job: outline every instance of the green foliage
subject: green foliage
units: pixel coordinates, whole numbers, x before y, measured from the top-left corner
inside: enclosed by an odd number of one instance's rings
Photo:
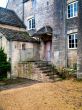
[[[10,65],[10,64],[7,60],[7,55],[5,54],[3,49],[1,47],[0,52],[0,80],[5,79],[3,78],[7,78],[7,72],[10,71],[11,66]]]
[[[59,71],[59,75],[64,79],[69,78],[69,72],[67,68],[61,68],[57,71]]]
[[[77,71],[73,68],[67,68],[61,67],[63,68],[57,68],[55,65],[54,67],[54,73],[55,73],[59,75],[64,79],[67,79],[71,77],[75,77],[75,73]]]
[[[59,72],[57,68],[55,68],[57,67],[53,65],[52,67],[53,69],[53,73],[58,74],[59,74]]]
[[[74,63],[73,65],[73,69],[76,70],[77,70],[77,63]]]

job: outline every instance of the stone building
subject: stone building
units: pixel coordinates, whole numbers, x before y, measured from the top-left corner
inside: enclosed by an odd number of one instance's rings
[[[0,6],[0,48],[2,47],[7,55],[7,57],[11,64],[12,76],[16,77],[17,76],[16,67],[17,69],[17,64],[22,61],[26,61],[30,59],[30,60],[33,59],[35,60],[36,52],[35,54],[34,50],[37,51],[38,49],[38,41],[36,39],[32,38],[31,39],[28,33],[27,33],[25,25],[23,23],[18,17],[15,13],[15,12],[8,9],[2,8]],[[38,60],[38,57],[37,58]]]
[[[68,45],[67,43],[68,47],[67,46],[68,49],[68,65],[72,65],[70,64],[76,65],[77,61],[77,45],[78,31],[78,1],[76,0],[67,0],[67,14],[68,12],[66,22],[67,39],[68,41],[67,40]]]
[[[78,53],[77,60],[77,77],[82,79],[82,0],[79,0],[79,15],[78,13],[79,16],[78,21],[79,21],[78,25],[79,23],[78,28],[78,37],[79,35],[78,40],[78,48],[77,55]]]
[[[10,8],[10,9],[15,11],[15,13],[16,11],[21,20],[23,20],[23,1],[21,0],[16,0],[18,1],[14,0],[8,0],[7,7]]]
[[[60,0],[55,1],[53,0],[50,1],[48,0],[43,1],[45,0],[38,1],[40,0],[24,0],[23,3],[23,8],[21,9],[24,9],[23,14],[24,22],[27,27],[27,30],[30,34],[31,35],[35,37],[40,39],[41,40],[40,49],[40,59],[43,60],[51,61],[54,64],[56,64],[56,66],[66,66],[66,57],[65,52],[66,48],[65,45],[65,41],[64,20],[63,9],[64,5],[63,7],[63,3],[62,1],[60,5]],[[22,12],[20,11],[22,10],[16,11],[16,6],[15,8],[10,4],[11,2],[16,4],[18,3],[17,0],[12,2],[13,1],[9,0],[7,7],[7,8],[11,8],[12,9],[13,7],[13,11],[15,9],[16,13]],[[59,6],[60,8],[58,11]]]
[[[19,5],[19,1],[17,0],[9,0],[8,3],[7,8],[13,9],[20,17],[24,22],[27,27],[27,30],[30,34],[32,36],[40,39],[41,43],[40,44],[40,49],[39,51],[40,55],[40,59],[43,60],[51,61],[53,64],[59,67],[75,67],[77,63],[77,48],[78,30],[78,0],[25,0],[21,1],[20,6],[22,6],[21,9],[18,9]],[[21,17],[20,15],[19,13],[21,13]],[[15,4],[14,6],[12,5]]]

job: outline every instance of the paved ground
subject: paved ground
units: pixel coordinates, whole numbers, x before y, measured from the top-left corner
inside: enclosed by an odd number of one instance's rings
[[[3,81],[0,81],[0,91],[11,89],[18,88],[25,87],[33,85],[37,83],[42,83],[39,81],[28,79],[22,78],[18,78],[16,79],[7,80]]]
[[[0,92],[0,110],[82,110],[82,82],[80,82],[73,80],[67,80],[65,81],[58,82],[52,83],[39,83],[29,86],[28,85],[24,87],[22,84],[20,88],[19,88],[15,87],[17,88],[7,89],[9,90],[4,90]]]

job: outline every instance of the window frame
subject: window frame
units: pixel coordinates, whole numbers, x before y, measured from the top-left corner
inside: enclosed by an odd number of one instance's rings
[[[76,44],[76,35],[78,35],[78,33],[72,33],[68,35],[68,49],[72,49],[77,49]],[[70,35],[74,35],[74,44],[74,48],[73,47],[71,48],[70,48],[69,43],[70,45],[69,41],[69,37]],[[78,41],[78,38],[77,39]]]
[[[33,18],[28,19],[27,23],[28,21],[28,30],[36,29],[35,28],[35,17],[31,17]],[[33,22],[34,22],[34,23],[33,24]],[[34,26],[33,27],[33,25],[34,25]]]
[[[68,4],[67,5],[67,19],[73,18],[78,16],[78,1],[73,1],[75,2],[72,2]],[[69,5],[73,5],[73,16],[69,17],[68,16],[68,6],[71,6]],[[75,11],[74,5],[76,2],[77,4],[77,12],[75,16],[74,9]]]

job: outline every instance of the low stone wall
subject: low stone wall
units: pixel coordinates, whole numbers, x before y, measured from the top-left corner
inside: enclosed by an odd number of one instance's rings
[[[43,74],[41,70],[38,69],[40,68],[37,68],[35,64],[33,63],[35,62],[22,62],[24,63],[19,63],[17,69],[17,71],[18,77],[31,79],[34,80],[43,81],[44,82],[49,81],[51,80],[47,77],[49,76],[45,76],[47,75]]]

